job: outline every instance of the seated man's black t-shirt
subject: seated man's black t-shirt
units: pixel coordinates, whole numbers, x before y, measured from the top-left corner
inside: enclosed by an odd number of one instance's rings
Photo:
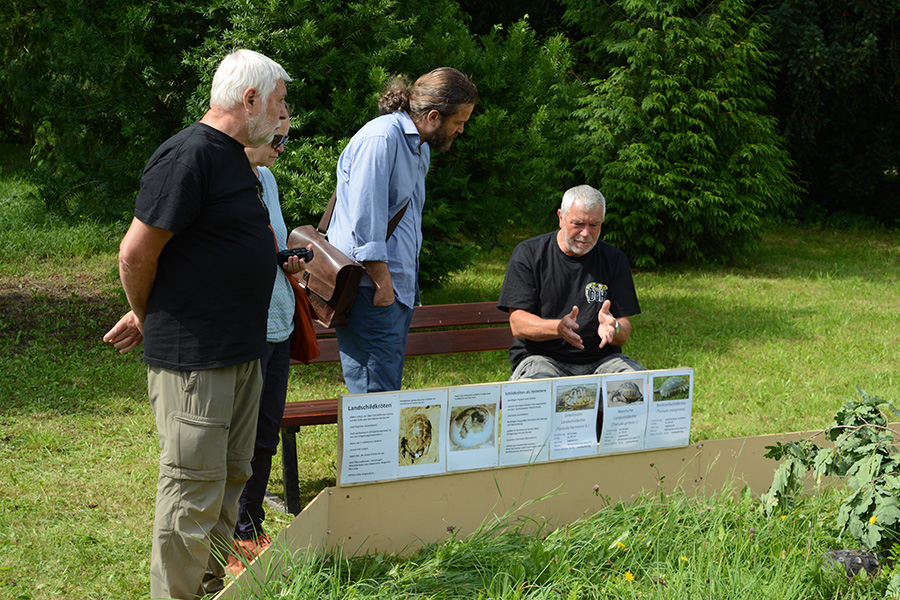
[[[144,333],[144,361],[151,365],[177,370],[194,370],[232,366],[260,358],[265,348],[267,311],[276,272],[273,235],[268,228],[268,214],[262,202],[257,180],[240,143],[226,134],[200,123],[195,123],[163,143],[152,156],[145,167],[135,209],[135,217],[149,225],[171,231],[174,235],[161,251],[155,282],[149,298]]]
[[[524,357],[534,354],[546,356],[564,363],[585,365],[596,362],[611,354],[621,352],[621,347],[608,344],[599,348],[598,315],[605,300],[610,299],[610,312],[615,317],[638,315],[640,310],[627,257],[618,249],[600,240],[589,253],[581,257],[568,256],[559,248],[556,231],[520,242],[512,253],[497,306],[503,310],[522,309],[545,319],[559,319],[568,314],[574,305],[579,307],[577,334],[583,339],[584,350],[580,350],[560,339],[538,342],[515,338],[510,350],[510,360],[513,370]]]

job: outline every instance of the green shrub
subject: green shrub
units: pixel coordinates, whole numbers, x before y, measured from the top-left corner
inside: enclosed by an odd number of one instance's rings
[[[427,184],[429,193],[424,226],[427,253],[423,253],[421,278],[427,283],[434,281],[447,271],[441,265],[447,252],[455,247],[465,253],[477,250],[476,244],[492,248],[497,243],[500,232],[512,225],[549,226],[564,189],[572,184],[575,144],[571,115],[576,89],[566,80],[572,59],[567,41],[561,36],[552,37],[542,44],[524,20],[504,31],[498,28],[480,39],[478,48],[460,59],[459,68],[472,75],[481,97],[464,135],[459,138],[450,154],[433,154]],[[427,248],[431,241],[440,241],[445,249]]]
[[[772,95],[770,80],[773,55],[767,49],[766,25],[752,18],[750,4],[741,0],[726,0],[712,4],[695,0],[622,0],[600,8],[588,1],[569,0],[568,19],[582,27],[614,20],[609,28],[585,31],[585,35],[596,35],[599,47],[617,61],[607,76],[590,81],[594,94],[586,96],[576,116],[584,123],[581,144],[586,151],[578,166],[587,180],[601,189],[610,201],[606,239],[626,250],[635,265],[645,267],[665,261],[700,261],[739,256],[758,238],[765,217],[791,206],[798,188],[791,180],[790,161],[773,118],[767,114],[766,102]]]

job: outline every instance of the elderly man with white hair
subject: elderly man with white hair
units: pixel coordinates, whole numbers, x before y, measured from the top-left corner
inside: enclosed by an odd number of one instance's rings
[[[286,82],[292,80],[279,64],[256,52],[239,50],[223,58],[214,76],[209,109],[202,119],[166,140],[151,156],[143,172],[133,220],[120,245],[119,262],[120,277],[131,309],[103,338],[124,353],[144,343],[143,357],[148,366],[148,395],[155,415],[161,450],[150,570],[152,598],[194,599],[223,588],[223,558],[230,550],[241,492],[250,474],[261,385],[260,358],[266,349],[267,313],[276,273],[275,246],[259,184],[243,149],[271,143],[282,119],[286,119]]]
[[[599,239],[607,202],[599,191],[587,185],[580,185],[565,192],[558,214],[560,229],[519,243],[511,256],[498,303],[500,309],[508,311],[511,329],[515,338],[510,350],[510,359],[513,370],[511,380],[559,377],[644,370],[641,363],[623,354],[621,348],[629,339],[632,329],[630,317],[640,312],[629,263],[624,253]]]

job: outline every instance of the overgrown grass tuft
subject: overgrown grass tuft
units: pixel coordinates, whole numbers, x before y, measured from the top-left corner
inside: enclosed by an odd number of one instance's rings
[[[825,493],[802,500],[792,511],[765,518],[751,493],[725,488],[720,495],[709,498],[688,497],[680,493],[667,496],[642,496],[630,503],[606,504],[598,497],[598,511],[590,517],[554,530],[513,514],[485,525],[467,538],[453,536],[404,558],[377,554],[349,559],[336,552],[322,556],[298,555],[287,557],[290,572],[285,578],[269,578],[263,599],[350,598],[362,599],[417,598],[465,599],[484,598],[577,598],[581,599],[686,598],[796,599],[827,598],[857,599],[882,598],[891,581],[892,569],[886,568],[872,578],[862,575],[849,582],[843,572],[826,565],[825,552],[842,543],[829,524],[837,506],[834,495]]]

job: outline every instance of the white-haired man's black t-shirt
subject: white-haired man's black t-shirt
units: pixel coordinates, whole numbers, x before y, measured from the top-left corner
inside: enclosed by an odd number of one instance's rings
[[[185,371],[233,366],[260,358],[265,350],[267,312],[276,272],[275,247],[267,211],[261,199],[258,181],[240,143],[229,135],[197,122],[164,142],[146,164],[134,216],[146,224],[173,232],[174,236],[163,248],[154,285],[149,298],[144,330],[144,362],[154,366]]]
[[[510,360],[513,369],[526,356],[535,354],[546,356],[565,363],[578,364],[590,364],[612,354],[621,352],[620,347],[608,344],[599,348],[598,315],[605,299],[611,300],[610,311],[614,317],[629,316],[641,313],[629,264],[624,252],[600,240],[591,251],[582,257],[567,256],[558,246],[556,231],[523,241],[517,245],[511,256],[498,303],[501,310],[522,309],[545,319],[559,319],[568,314],[574,305],[579,307],[577,334],[583,339],[584,350],[580,350],[560,339],[539,342],[515,338],[510,349]]]

